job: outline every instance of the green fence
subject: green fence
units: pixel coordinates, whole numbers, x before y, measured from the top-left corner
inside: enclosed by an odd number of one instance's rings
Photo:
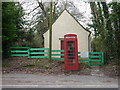
[[[11,55],[12,56],[27,56],[29,58],[48,58],[49,52],[49,48],[37,48],[23,47],[10,47],[11,51],[10,49]],[[94,65],[103,65],[104,63],[104,53],[102,52],[89,52],[89,57],[85,59],[82,59],[80,55],[80,52],[78,52],[78,58],[79,62],[85,62],[89,63],[87,64],[91,66]],[[65,55],[61,52],[64,52],[64,50],[52,50],[52,60],[65,60],[63,59],[65,58],[61,57]],[[59,54],[56,54],[57,53]]]
[[[48,50],[50,49],[46,48],[29,48],[28,53],[28,58],[48,58]],[[40,56],[35,56],[38,55]],[[45,50],[46,50],[46,51],[45,52]]]
[[[28,55],[29,51],[29,47],[10,47],[11,51],[9,52],[11,52],[11,56],[28,56],[29,54]]]
[[[65,55],[60,53],[64,52],[64,50],[52,50],[52,54],[54,52],[55,53],[56,52],[60,54],[53,54],[51,55],[55,57],[52,57],[52,60],[64,60],[64,58],[60,57]],[[58,57],[59,57],[59,58],[58,59]]]
[[[99,65],[103,65],[104,63],[104,53],[102,52],[89,52],[89,64],[90,66]]]

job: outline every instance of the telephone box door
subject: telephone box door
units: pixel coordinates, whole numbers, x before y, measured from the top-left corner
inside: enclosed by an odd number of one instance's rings
[[[68,34],[64,36],[64,70],[78,70],[78,48],[77,35],[73,34]]]

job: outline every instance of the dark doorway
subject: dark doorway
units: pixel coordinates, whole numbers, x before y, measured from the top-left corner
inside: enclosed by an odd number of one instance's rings
[[[61,50],[64,50],[64,40],[60,40],[61,44]],[[61,52],[61,54],[64,54],[64,52]],[[64,56],[61,56],[61,58],[64,58]]]

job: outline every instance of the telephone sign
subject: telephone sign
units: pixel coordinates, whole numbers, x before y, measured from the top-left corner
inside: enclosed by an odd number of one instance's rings
[[[77,35],[73,34],[68,34],[64,36],[64,70],[78,70],[78,48]]]

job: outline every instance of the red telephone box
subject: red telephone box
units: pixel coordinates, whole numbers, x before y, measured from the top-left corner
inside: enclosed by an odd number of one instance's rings
[[[64,36],[64,70],[78,70],[78,48],[77,35],[73,34],[68,34]]]

